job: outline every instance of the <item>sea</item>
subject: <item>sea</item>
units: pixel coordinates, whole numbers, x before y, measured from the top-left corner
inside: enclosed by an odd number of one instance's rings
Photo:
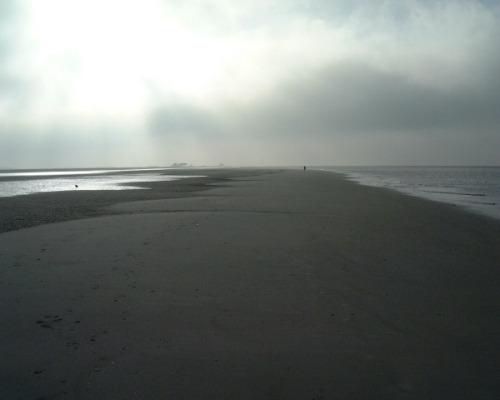
[[[470,211],[495,218],[500,220],[500,167],[453,167],[323,167],[317,168],[344,174],[349,179],[364,185],[389,188],[405,194],[460,206]]]
[[[139,183],[161,181],[170,181],[184,178],[193,177],[193,175],[188,176],[178,175],[164,175],[165,169],[161,168],[139,168],[135,169],[89,169],[47,170],[0,170],[0,197],[9,197],[44,192],[79,190],[120,190],[131,189],[144,190],[149,188],[136,185]]]

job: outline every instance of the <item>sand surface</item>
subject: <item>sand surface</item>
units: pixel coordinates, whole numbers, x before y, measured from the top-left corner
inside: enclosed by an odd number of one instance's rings
[[[175,198],[141,200],[117,202],[118,197],[91,209],[103,216],[36,226],[0,234],[0,399],[443,399],[491,399],[500,396],[500,223],[450,206],[402,195],[385,189],[360,186],[330,172],[293,170],[259,171],[226,170],[208,186],[186,187],[185,193],[177,186]]]

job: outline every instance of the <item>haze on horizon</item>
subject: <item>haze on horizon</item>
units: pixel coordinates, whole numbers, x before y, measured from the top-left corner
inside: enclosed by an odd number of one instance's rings
[[[245,0],[237,2],[229,0],[144,0],[140,2],[124,0],[3,0],[0,4],[0,168],[68,168],[167,165],[177,162],[199,165],[269,166],[279,165],[500,165],[500,2],[493,0],[290,0]]]

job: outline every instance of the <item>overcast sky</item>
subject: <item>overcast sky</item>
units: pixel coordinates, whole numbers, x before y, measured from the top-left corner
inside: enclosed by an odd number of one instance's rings
[[[160,166],[183,162],[198,165],[417,165],[500,165],[500,1],[496,0],[237,0],[0,0],[0,168],[32,168]]]

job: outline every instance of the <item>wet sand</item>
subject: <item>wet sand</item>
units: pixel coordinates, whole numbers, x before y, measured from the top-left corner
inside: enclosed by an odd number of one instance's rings
[[[360,186],[330,172],[293,170],[260,171],[224,170],[212,187],[199,180],[197,189],[177,190],[176,198],[140,200],[139,193],[132,203],[118,197],[92,208],[100,216],[36,226],[0,234],[0,360],[0,399],[114,399],[162,398],[183,399],[422,399],[491,399],[500,394],[500,223],[451,206],[402,195],[385,189]]]

